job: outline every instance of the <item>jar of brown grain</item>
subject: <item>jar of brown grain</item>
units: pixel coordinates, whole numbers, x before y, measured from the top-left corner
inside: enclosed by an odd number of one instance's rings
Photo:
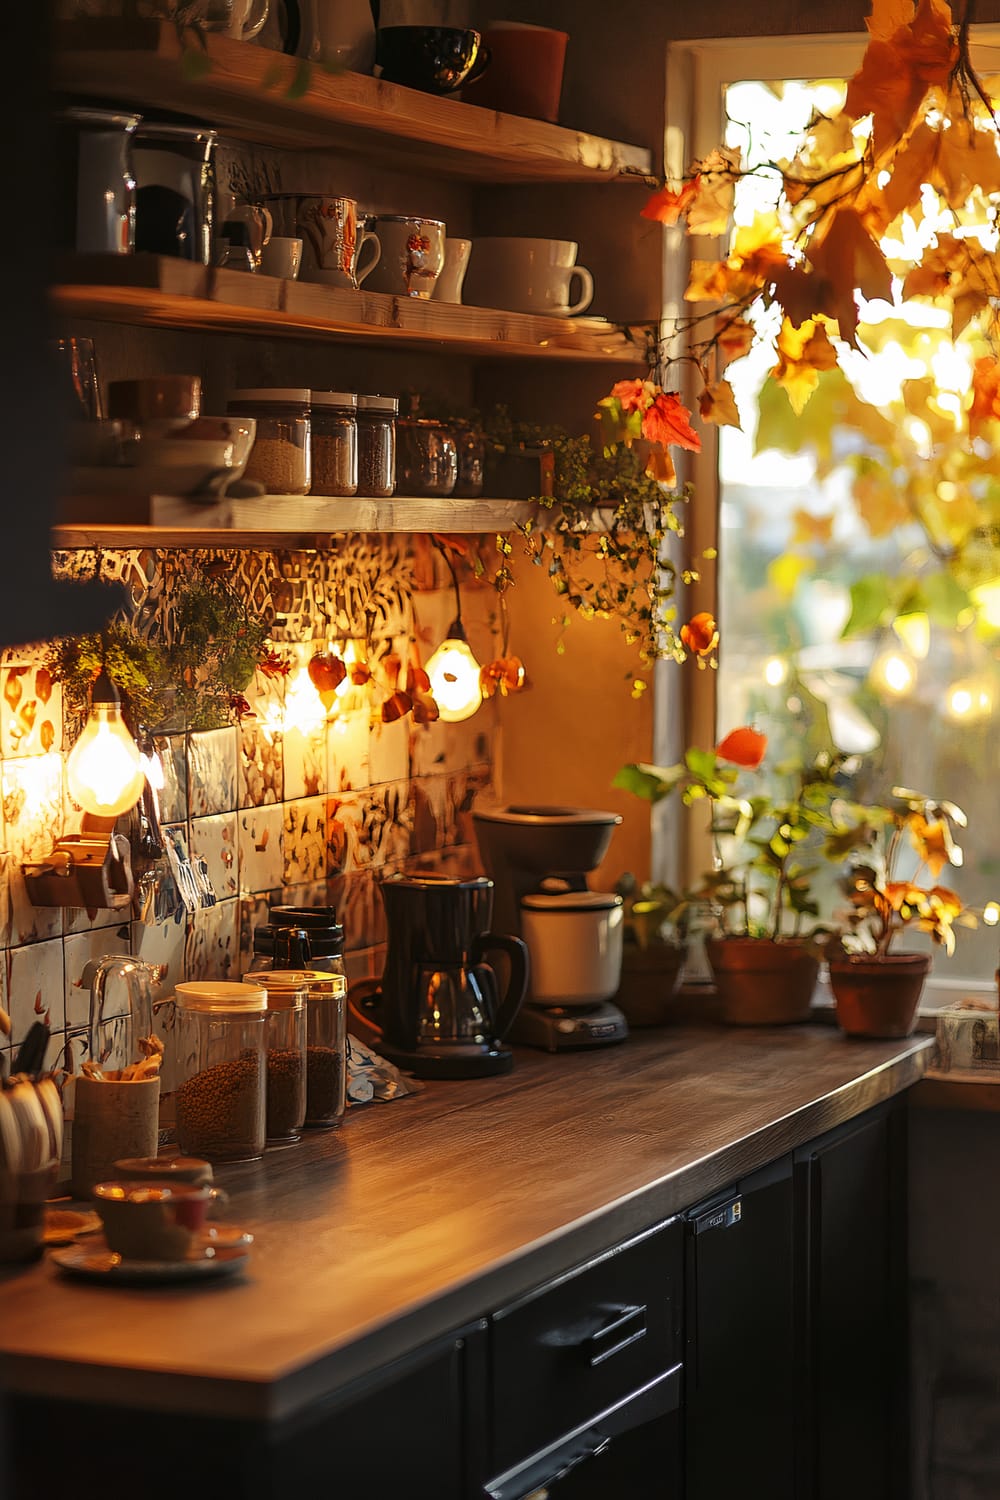
[[[175,986],[176,1015],[177,1083],[174,1094],[178,1151],[212,1161],[255,1160],[263,1155],[265,1139],[267,993],[257,985],[217,981],[195,981]]]
[[[308,388],[255,388],[234,391],[228,403],[228,414],[253,417],[256,421],[256,435],[244,477],[262,485],[268,495],[301,495],[309,492],[311,482],[310,423],[311,393]]]
[[[272,970],[268,972],[248,974],[245,983],[259,986],[266,993],[267,1007],[266,1048],[266,1138],[268,1146],[295,1144],[300,1138],[306,1112],[306,1000],[311,976],[308,972],[296,970]]]
[[[357,397],[354,393],[313,390],[311,412],[311,466],[312,474],[311,493],[336,497],[353,497],[358,490],[358,450]]]

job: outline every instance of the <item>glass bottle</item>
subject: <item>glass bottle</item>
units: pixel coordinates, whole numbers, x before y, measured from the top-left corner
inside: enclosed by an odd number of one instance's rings
[[[265,1144],[265,1046],[267,1019],[267,994],[258,985],[217,981],[179,983],[175,989],[176,1013],[177,1085],[174,1094],[178,1148],[181,1154],[216,1161],[254,1160],[262,1156]]]

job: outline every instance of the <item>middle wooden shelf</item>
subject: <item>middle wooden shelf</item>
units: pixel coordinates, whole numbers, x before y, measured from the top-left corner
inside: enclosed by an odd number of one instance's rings
[[[412,347],[427,352],[466,354],[480,358],[539,359],[647,367],[648,326],[619,326],[602,318],[541,316],[332,287],[231,271],[167,257],[141,255],[71,255],[63,257],[51,296],[57,314],[95,318],[141,326],[265,334],[381,346]]]

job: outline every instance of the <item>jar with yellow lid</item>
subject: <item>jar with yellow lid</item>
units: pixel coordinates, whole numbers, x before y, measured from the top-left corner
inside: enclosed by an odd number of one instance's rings
[[[216,1161],[254,1160],[262,1156],[265,1143],[265,1041],[267,1021],[267,996],[257,985],[218,981],[179,983],[175,989],[176,1024],[175,1033],[177,1084],[174,1092],[177,1144],[181,1154]]]
[[[271,971],[246,975],[246,985],[262,987],[266,994],[267,1015],[266,1036],[266,1137],[268,1146],[289,1145],[300,1140],[306,1112],[306,1005],[310,975],[307,971],[287,970]]]
[[[321,1128],[337,1127],[342,1123],[346,1108],[346,1009],[347,981],[343,974],[311,971],[307,1001],[307,1087],[306,1126]]]

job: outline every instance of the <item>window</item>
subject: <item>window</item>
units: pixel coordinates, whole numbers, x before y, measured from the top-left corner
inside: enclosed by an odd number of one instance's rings
[[[968,903],[981,906],[1000,895],[1000,855],[994,847],[1000,756],[1000,460],[997,466],[996,522],[975,543],[979,583],[996,579],[997,608],[992,632],[942,625],[920,609],[898,616],[892,626],[843,633],[853,608],[859,611],[864,577],[934,573],[933,550],[940,540],[907,510],[907,487],[934,486],[938,500],[947,504],[956,455],[931,442],[913,396],[921,371],[960,400],[971,370],[969,351],[950,345],[931,306],[921,323],[906,325],[887,303],[870,308],[869,342],[877,356],[853,361],[846,384],[873,394],[887,425],[864,434],[848,403],[825,398],[796,417],[785,394],[766,378],[774,359],[757,349],[727,372],[737,394],[744,431],[726,428],[704,450],[694,472],[693,551],[717,541],[716,610],[722,634],[719,672],[696,674],[692,737],[698,744],[749,720],[768,732],[778,757],[806,744],[833,744],[864,757],[864,794],[878,797],[898,783],[957,802],[969,814],[964,868],[950,877]],[[684,93],[690,127],[667,137],[672,170],[683,137],[686,161],[705,154],[724,137],[751,161],[777,160],[794,152],[791,143],[816,106],[828,112],[863,55],[863,38],[824,37],[693,44],[675,50],[670,99]],[[929,997],[941,1000],[976,989],[992,990],[998,938],[995,927],[961,932],[955,956],[938,962]],[[736,218],[748,222],[757,184],[748,180],[737,191]],[[988,56],[976,59],[983,72],[1000,71]],[[702,869],[704,851],[696,851],[692,863]]]

